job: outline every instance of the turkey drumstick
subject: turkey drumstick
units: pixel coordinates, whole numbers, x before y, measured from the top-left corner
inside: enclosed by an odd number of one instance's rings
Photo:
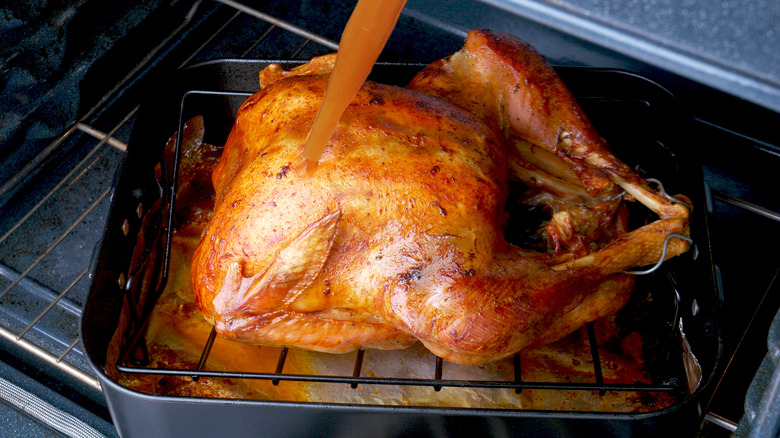
[[[647,183],[608,150],[603,139],[595,130],[571,93],[551,67],[530,45],[510,35],[486,30],[473,30],[468,35],[463,49],[448,57],[433,63],[414,77],[407,87],[443,98],[481,117],[511,135],[515,135],[543,148],[564,159],[579,176],[584,187],[592,194],[609,193],[610,185],[606,179],[619,186],[663,218],[676,217],[687,218],[689,213],[687,208],[660,195],[648,187]]]

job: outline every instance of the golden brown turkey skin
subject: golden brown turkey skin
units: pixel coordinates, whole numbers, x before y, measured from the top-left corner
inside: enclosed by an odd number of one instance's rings
[[[459,275],[472,269],[466,260],[475,265],[485,262],[501,239],[506,195],[506,168],[502,146],[489,128],[473,116],[440,100],[398,88],[367,83],[347,110],[314,176],[308,178],[300,167],[300,152],[326,86],[326,77],[306,76],[279,81],[244,102],[213,178],[218,196],[214,216],[196,253],[193,274],[199,305],[224,336],[255,342],[293,344],[328,351],[348,351],[363,345],[379,347],[411,339],[408,331],[390,325],[378,295],[388,281],[413,274],[430,260],[458,259],[450,268]],[[258,282],[279,257],[280,251],[292,245],[295,253],[259,291],[238,283]]]
[[[197,302],[203,314],[223,337],[256,344],[298,347],[329,352],[344,352],[363,347],[403,348],[418,340],[442,358],[465,364],[483,363],[506,357],[526,347],[555,341],[589,321],[620,309],[632,287],[630,278],[615,274],[629,268],[657,262],[668,234],[687,231],[687,217],[668,217],[626,234],[597,245],[597,250],[556,265],[556,258],[515,247],[504,240],[511,135],[493,125],[501,115],[473,113],[437,96],[367,82],[345,112],[313,175],[308,175],[300,153],[327,86],[328,58],[319,58],[290,73],[271,68],[260,75],[264,88],[243,103],[213,178],[216,194],[215,211],[193,258],[192,277]],[[668,258],[685,250],[688,243],[672,238]],[[583,185],[571,190],[590,197]],[[561,178],[574,185],[570,174]],[[574,157],[587,165],[586,157]],[[537,173],[536,164],[526,169]],[[478,95],[466,86],[468,95]],[[456,102],[456,92],[447,98]]]
[[[616,185],[663,217],[688,217],[689,211],[679,203],[671,203],[650,189],[640,177],[611,153],[602,137],[595,130],[573,96],[548,63],[528,44],[508,34],[486,30],[474,30],[469,33],[462,49],[454,54],[431,64],[413,78],[408,88],[438,96],[468,110],[502,131],[510,138],[516,136],[564,160],[580,180],[584,189],[593,196],[607,196],[615,193]],[[539,159],[531,156],[525,143],[520,143],[519,147],[512,148],[511,153],[522,165],[539,165]],[[563,172],[558,171],[555,176],[562,176]]]

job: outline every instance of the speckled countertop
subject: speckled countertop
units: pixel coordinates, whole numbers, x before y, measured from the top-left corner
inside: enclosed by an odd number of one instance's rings
[[[780,2],[773,0],[628,0],[621,1],[588,0],[556,0],[541,2],[557,6],[575,13],[676,50],[682,53],[718,64],[776,83],[780,82],[780,71],[777,66],[780,61]]]
[[[773,110],[780,111],[780,12],[780,1],[771,0],[480,0],[484,3],[490,4],[571,35],[613,50],[729,93]]]

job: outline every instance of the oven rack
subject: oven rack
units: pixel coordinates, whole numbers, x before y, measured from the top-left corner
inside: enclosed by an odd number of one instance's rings
[[[97,379],[90,371],[82,352],[77,328],[80,317],[84,290],[88,281],[88,259],[84,261],[82,268],[71,272],[59,272],[61,289],[49,285],[58,278],[36,278],[44,268],[56,258],[58,252],[69,251],[76,245],[91,250],[97,243],[97,236],[90,236],[88,230],[103,223],[107,214],[111,184],[114,169],[126,149],[125,142],[113,136],[129,127],[135,114],[134,109],[105,133],[83,122],[78,122],[54,141],[50,148],[76,148],[85,152],[50,189],[0,236],[0,246],[2,252],[0,305],[3,318],[0,322],[0,336],[6,341],[94,389],[101,390]],[[24,250],[19,246],[30,245],[31,233],[48,235],[51,241],[41,252],[24,257],[14,255]],[[88,196],[74,209],[64,211],[59,206],[75,197],[80,197],[86,191]],[[44,231],[36,230],[40,225],[41,216],[57,226]],[[60,319],[56,327],[52,325],[51,319]],[[78,239],[86,239],[78,244],[73,241]],[[11,267],[14,262],[23,267]]]
[[[59,160],[48,188],[11,223],[3,223],[0,238],[0,340],[74,378],[96,392],[101,392],[99,381],[85,360],[78,331],[78,322],[82,314],[83,298],[89,276],[89,254],[73,254],[73,263],[81,267],[74,273],[55,272],[62,277],[54,287],[54,281],[38,278],[43,267],[56,263],[55,252],[67,252],[72,240],[81,239],[80,246],[93,248],[99,243],[101,226],[106,221],[111,193],[110,184],[126,150],[127,136],[134,122],[138,106],[119,114],[117,123],[101,121],[99,115],[116,102],[116,96],[155,62],[154,54],[165,50],[166,44],[175,39],[205,7],[202,1],[196,1],[185,18],[154,51],[122,79],[75,123],[57,137],[42,151],[0,187],[0,197],[10,196],[27,182],[40,167]],[[250,46],[230,56],[244,57],[274,31],[280,29],[302,37],[304,41],[284,56],[295,59],[312,41],[333,51],[338,45],[328,39],[232,0],[213,0],[207,3],[218,3],[235,10],[232,16],[204,43],[185,56],[179,67],[184,67],[209,48],[239,17],[252,17],[271,25]],[[42,215],[59,210],[76,211],[68,216],[56,216],[48,222],[57,226],[46,230],[52,241],[28,259],[19,261],[15,254],[29,251],[29,236]],[[67,192],[83,192],[91,201],[86,205],[70,205]],[[66,320],[64,329],[48,327],[47,322],[55,313]],[[75,161],[69,157],[79,155]]]

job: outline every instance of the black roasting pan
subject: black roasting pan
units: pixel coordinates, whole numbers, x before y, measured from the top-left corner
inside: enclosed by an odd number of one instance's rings
[[[135,300],[144,301],[131,306],[140,316],[154,304],[155,291],[164,286],[168,263],[165,249],[170,216],[166,212],[176,188],[176,163],[166,163],[163,151],[167,140],[193,115],[204,115],[207,143],[224,144],[238,106],[257,86],[257,72],[271,61],[245,60],[220,60],[184,69],[161,81],[144,96],[117,181],[102,244],[96,249],[91,270],[92,284],[82,317],[82,340],[87,357],[98,376],[114,423],[123,437],[174,436],[226,436],[255,435],[272,437],[311,436],[658,436],[691,436],[696,432],[721,364],[720,304],[710,252],[701,169],[688,153],[696,139],[688,137],[689,118],[666,89],[636,74],[621,71],[571,67],[557,70],[618,156],[632,166],[639,163],[648,176],[660,179],[669,193],[686,193],[694,202],[692,234],[696,249],[663,265],[662,269],[648,276],[667,285],[677,297],[669,323],[684,322],[684,336],[701,369],[701,383],[674,406],[646,413],[547,411],[472,409],[259,401],[147,395],[119,385],[106,374],[118,364],[107,362],[109,343],[121,324],[123,304]],[[420,65],[378,64],[371,76],[375,81],[404,85],[418,69]],[[146,237],[144,249],[136,250],[140,230]],[[134,250],[144,265],[131,267]],[[154,167],[173,170],[161,176]]]

